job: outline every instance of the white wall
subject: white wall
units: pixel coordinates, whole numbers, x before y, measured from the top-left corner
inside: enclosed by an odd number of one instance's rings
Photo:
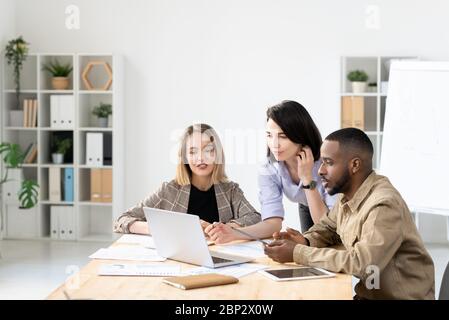
[[[317,0],[313,1],[301,0],[188,0],[69,0],[17,0],[16,27],[36,52],[111,52],[124,54],[126,59],[126,204],[131,205],[156,188],[162,181],[172,179],[175,166],[169,162],[169,154],[175,145],[171,134],[194,121],[204,121],[216,127],[224,137],[225,130],[234,129],[263,130],[266,107],[285,99],[297,99],[308,108],[324,136],[339,127],[339,113],[340,55],[416,55],[431,59],[448,59],[449,2],[442,0],[415,1],[407,0]],[[256,166],[252,164],[228,165],[229,176],[241,184],[248,197],[257,206]],[[80,7],[80,30],[66,30],[64,8],[71,3]],[[366,28],[370,20],[366,11],[368,5],[377,5],[380,10],[380,29]],[[296,208],[290,205],[289,210],[293,213],[289,221],[295,224]]]

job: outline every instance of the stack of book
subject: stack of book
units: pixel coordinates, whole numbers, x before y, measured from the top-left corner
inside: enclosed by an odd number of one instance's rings
[[[25,154],[23,162],[25,164],[29,164],[34,163],[37,157],[37,143],[35,142],[31,143],[30,143],[25,152]]]
[[[25,99],[23,103],[24,110],[23,115],[23,121],[24,127],[37,127],[37,109],[38,105],[36,99]]]

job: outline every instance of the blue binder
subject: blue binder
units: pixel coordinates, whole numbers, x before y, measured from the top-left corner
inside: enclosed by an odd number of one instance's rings
[[[64,173],[64,201],[69,202],[73,202],[74,200],[74,190],[73,175],[74,171],[73,168],[65,168]]]

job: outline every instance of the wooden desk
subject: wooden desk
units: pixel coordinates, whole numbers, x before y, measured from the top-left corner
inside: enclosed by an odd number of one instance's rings
[[[126,263],[151,264],[155,262],[137,262],[110,260],[92,260],[76,274],[70,277],[47,297],[47,299],[66,299],[64,289],[72,299],[184,299],[188,300],[197,299],[209,300],[216,299],[222,300],[233,299],[249,299],[253,300],[262,299],[277,299],[282,300],[293,299],[297,300],[306,299],[353,299],[351,275],[339,274],[333,278],[311,280],[278,282],[269,279],[262,275],[255,273],[240,278],[237,284],[189,290],[181,290],[161,282],[162,277],[149,277],[97,276],[97,270],[101,264],[110,263]],[[266,257],[255,260],[255,262],[277,267],[283,266]],[[193,267],[192,265],[169,260],[162,263],[174,265],[175,264],[181,265],[182,270]],[[113,246],[122,246],[125,244],[113,244]]]

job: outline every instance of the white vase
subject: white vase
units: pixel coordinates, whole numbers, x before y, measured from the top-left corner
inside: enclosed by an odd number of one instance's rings
[[[367,83],[365,82],[353,81],[355,82],[351,82],[352,86],[352,89],[353,93],[362,93],[366,92]]]
[[[62,164],[64,161],[64,154],[57,153],[53,153],[52,155],[52,159],[54,164]]]

